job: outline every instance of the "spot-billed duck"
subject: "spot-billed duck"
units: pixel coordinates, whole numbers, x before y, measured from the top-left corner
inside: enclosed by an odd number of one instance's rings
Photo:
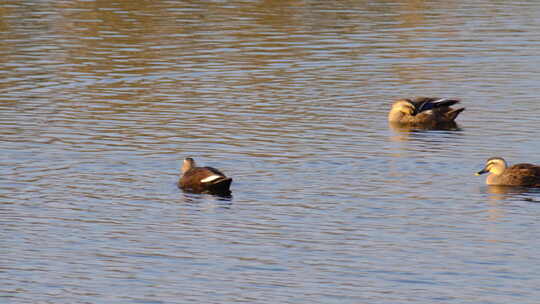
[[[480,175],[486,173],[492,173],[486,177],[486,184],[490,185],[511,186],[517,186],[540,187],[540,166],[524,163],[518,164],[508,167],[506,161],[500,157],[492,157],[487,160],[484,168],[475,175]]]
[[[182,175],[178,183],[178,185],[182,190],[195,193],[206,193],[226,195],[230,195],[230,186],[233,178],[226,177],[221,171],[211,167],[196,167],[195,161],[191,158],[185,158],[183,162],[182,170]]]
[[[414,126],[429,127],[433,128],[442,127],[449,124],[453,124],[458,115],[466,108],[450,108],[461,101],[457,99],[429,97],[417,97],[412,99],[400,99],[394,102],[388,116],[389,122],[396,124]]]

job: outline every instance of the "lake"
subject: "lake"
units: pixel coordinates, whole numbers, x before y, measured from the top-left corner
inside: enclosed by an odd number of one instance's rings
[[[0,303],[536,303],[540,302],[540,267],[536,260],[540,245],[540,189],[487,187],[484,176],[474,176],[491,156],[502,156],[510,163],[540,163],[540,99],[536,96],[540,75],[540,1],[404,1],[317,1],[313,0],[251,1],[54,1],[0,1],[0,273]],[[466,109],[458,119],[457,130],[419,130],[391,128],[386,117],[393,99],[416,96],[458,97]],[[184,193],[176,187],[184,157],[193,157],[199,164],[216,167],[233,178],[232,198]]]

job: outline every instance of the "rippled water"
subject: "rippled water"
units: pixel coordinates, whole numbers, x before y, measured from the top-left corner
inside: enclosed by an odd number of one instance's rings
[[[510,162],[540,162],[538,132],[540,105],[536,92],[540,77],[540,2],[532,1],[259,1],[39,1],[0,1],[0,198],[0,303],[539,303],[540,268],[537,264],[540,190],[486,187],[482,177],[473,176],[490,156],[503,156]],[[385,122],[392,99],[418,95],[460,97],[467,109],[459,118],[459,129],[448,131],[394,130]],[[176,186],[181,160],[188,155],[233,177],[232,199],[182,193]]]

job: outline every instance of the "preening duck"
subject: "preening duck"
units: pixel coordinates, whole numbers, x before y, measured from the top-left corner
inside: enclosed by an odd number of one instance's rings
[[[394,102],[388,116],[389,122],[397,124],[430,127],[434,128],[448,124],[455,123],[455,120],[460,113],[466,109],[464,108],[459,108],[455,109],[450,106],[460,103],[459,99],[428,97],[418,97],[411,99],[399,99]]]

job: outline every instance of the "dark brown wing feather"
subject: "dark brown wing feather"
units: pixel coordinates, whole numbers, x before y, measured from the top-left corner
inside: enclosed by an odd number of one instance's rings
[[[523,163],[519,163],[521,164],[516,164],[508,168],[507,169],[507,170],[512,169],[532,169],[535,171],[539,171],[540,173],[540,166],[534,165],[535,164]]]
[[[523,163],[514,165],[506,169],[500,177],[500,182],[501,182],[507,185],[536,186],[540,186],[540,167],[532,164]]]
[[[429,110],[439,109],[443,112],[449,111],[449,107],[461,101],[457,99],[443,99],[436,97],[415,97],[411,102],[415,107],[418,113]]]
[[[222,172],[215,168],[211,167],[200,167],[197,169],[203,169],[208,171],[211,172],[208,176],[212,175],[213,174],[222,175],[220,176],[225,176]]]
[[[461,101],[457,99],[443,99],[436,97],[417,97],[408,101],[415,106],[416,115],[410,116],[408,123],[416,124],[434,128],[449,129],[453,128],[454,121],[461,112],[465,110],[465,108],[459,108],[455,109],[451,107]]]

